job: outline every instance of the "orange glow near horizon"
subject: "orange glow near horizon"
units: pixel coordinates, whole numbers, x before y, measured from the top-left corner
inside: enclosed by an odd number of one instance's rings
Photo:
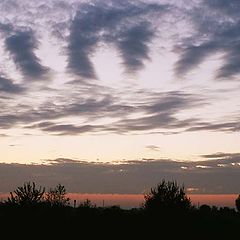
[[[76,200],[78,204],[88,199],[94,204],[98,206],[111,206],[116,205],[124,208],[127,207],[140,207],[144,199],[144,195],[140,194],[92,194],[84,193],[86,194],[74,193],[69,193],[68,196],[71,200]]]
[[[71,205],[73,205],[73,201],[76,200],[77,206],[81,203],[88,199],[95,205],[100,207],[105,206],[105,207],[114,206],[114,205],[119,206],[123,208],[137,208],[141,206],[144,201],[144,194],[94,194],[82,193],[84,194],[78,193],[69,193],[67,194],[71,201]],[[225,207],[235,207],[235,200],[238,195],[236,194],[189,194],[188,196],[191,200],[193,205],[198,206],[202,206],[200,205],[206,204],[210,206]],[[8,199],[6,198],[10,195],[6,193],[0,193],[0,199],[3,200]]]
[[[224,207],[224,206],[229,207],[235,207],[235,199],[236,199],[238,195],[236,194],[192,194],[187,196],[191,197],[190,198],[193,204],[197,206],[200,205],[206,204],[211,206],[215,206]]]
[[[118,205],[124,208],[125,207],[140,207],[144,200],[144,195],[140,194],[85,194],[73,193],[69,193],[68,195],[72,201],[73,200],[75,199],[78,203],[82,202],[87,199],[89,199],[92,203],[97,205],[98,206],[107,206]],[[198,206],[205,204],[212,206],[223,207],[235,207],[235,199],[236,199],[238,195],[236,194],[189,194],[188,196],[191,200],[193,205]]]

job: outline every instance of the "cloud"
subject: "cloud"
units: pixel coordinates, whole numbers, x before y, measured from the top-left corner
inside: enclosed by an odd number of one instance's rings
[[[74,135],[86,133],[111,133],[128,134],[153,131],[168,130],[170,129],[179,130],[179,128],[188,128],[195,125],[196,119],[179,119],[176,115],[187,108],[192,108],[203,105],[204,101],[199,97],[193,96],[189,94],[181,92],[168,92],[166,93],[159,93],[158,96],[150,94],[148,100],[134,103],[130,101],[123,104],[119,103],[122,101],[117,96],[113,97],[106,95],[101,99],[97,100],[93,99],[82,100],[78,99],[70,104],[66,103],[62,105],[58,104],[58,108],[56,108],[50,104],[44,104],[38,113],[30,111],[28,113],[24,113],[23,120],[25,121],[24,115],[28,115],[28,120],[30,125],[26,126],[28,128],[37,128],[45,132],[58,135]],[[74,117],[79,116],[89,119],[88,123],[76,124],[78,123],[59,123],[59,119],[70,116]],[[51,121],[51,122],[45,120],[58,120],[58,122]],[[103,122],[108,117],[108,123]],[[136,115],[139,117],[132,117]],[[39,123],[32,123],[39,121]]]
[[[148,145],[144,147],[148,150],[155,151],[159,151],[160,149],[158,146],[154,145]]]
[[[26,115],[16,116],[18,115],[2,113],[0,119],[0,129],[7,129],[11,128],[17,124],[21,122],[30,121],[27,117]]]
[[[148,45],[151,41],[154,35],[153,23],[150,16],[155,13],[163,13],[167,9],[165,5],[137,2],[125,1],[124,4],[117,1],[111,1],[108,3],[98,2],[81,4],[71,23],[68,50],[68,69],[75,74],[85,78],[93,79],[97,78],[91,58],[98,47],[100,42],[103,42],[109,45],[117,47],[123,60],[123,64],[127,72],[135,72],[139,70],[144,66],[143,61],[149,58],[149,49]]]
[[[46,127],[42,127],[41,130],[50,133],[55,133],[58,135],[77,135],[85,133],[91,133],[100,131],[105,129],[103,127],[99,126],[88,125],[76,126],[72,124],[53,124],[50,126]]]
[[[8,135],[4,134],[0,134],[0,136],[1,138],[6,137],[8,137]]]
[[[218,152],[216,153],[211,154],[199,155],[205,160],[201,161],[205,166],[205,164],[213,168],[220,165],[224,165],[226,167],[232,168],[230,167],[239,165],[240,155],[237,151],[237,153]]]
[[[237,118],[235,121],[222,123],[206,123],[208,122],[203,123],[199,122],[200,123],[196,123],[196,125],[189,128],[187,131],[213,131],[230,132],[236,132],[240,130],[239,120]]]
[[[239,43],[235,43],[230,47],[229,48],[224,58],[226,63],[221,67],[220,68],[217,74],[217,77],[223,79],[229,79],[229,77],[235,76],[235,75],[240,73],[239,64],[238,64],[240,61],[240,45]],[[239,36],[240,38],[240,33]]]
[[[81,129],[89,129],[89,127],[76,127],[72,126],[69,122],[66,124],[56,124],[60,126],[53,126],[54,124],[49,122],[49,120],[60,120],[65,117],[77,117],[79,122],[85,122],[88,117],[92,122],[95,118],[99,119],[103,118],[107,116],[112,118],[117,117],[125,111],[131,107],[119,104],[120,103],[116,104],[114,98],[108,95],[102,95],[104,96],[99,96],[95,99],[90,97],[88,98],[84,98],[77,96],[69,99],[64,97],[63,101],[55,103],[55,101],[45,101],[33,106],[25,104],[14,104],[14,112],[9,109],[7,111],[1,112],[0,123],[0,128],[11,127],[18,125],[24,127],[29,124],[33,124],[33,127],[38,127],[44,129],[48,127],[49,131],[56,131],[64,128],[69,130],[73,134],[73,129],[78,130],[79,133]]]
[[[123,119],[116,123],[118,131],[126,132],[143,131],[155,130],[166,129],[164,130],[186,128],[194,125],[197,120],[192,118],[179,120],[176,115],[187,108],[192,108],[206,104],[201,99],[190,95],[179,92],[170,92],[163,94],[151,101],[143,104],[139,107],[139,111],[143,113],[142,117],[134,118],[127,118]]]
[[[75,17],[72,22],[70,31],[69,42],[68,50],[69,56],[68,68],[73,71],[77,75],[79,75],[85,78],[96,78],[96,76],[93,65],[90,59],[90,56],[93,52],[95,50],[98,39],[95,33],[97,26],[97,20],[95,25],[93,22],[88,22],[88,19],[82,18],[80,11],[76,13]]]
[[[24,90],[24,88],[18,84],[13,83],[11,80],[4,77],[1,77],[0,75],[0,92],[5,93],[14,94],[18,94],[23,92]]]
[[[227,80],[232,79],[240,73],[237,62],[238,63],[240,59],[239,40],[240,35],[239,26],[240,19],[238,14],[239,4],[236,0],[224,1],[210,0],[212,1],[204,1],[200,4],[196,5],[195,8],[185,12],[185,14],[189,16],[189,24],[194,25],[195,27],[192,35],[182,39],[178,43],[175,48],[175,52],[179,53],[179,59],[176,63],[175,68],[175,72],[178,77],[180,77],[197,67],[207,59],[215,54],[219,53],[224,56],[221,57],[222,63],[216,73],[216,79]]]
[[[148,114],[167,113],[173,114],[177,111],[179,111],[188,107],[195,107],[204,104],[204,99],[200,96],[188,94],[187,92],[181,91],[169,91],[158,95],[156,98],[156,96],[151,100],[150,98],[150,103],[148,104],[143,104],[142,107]]]
[[[34,35],[32,31],[20,31],[16,32],[10,36],[5,40],[6,48],[10,53],[12,56],[15,63],[19,68],[24,76],[28,79],[35,81],[46,77],[47,73],[49,72],[49,68],[46,67],[42,65],[41,64],[39,59],[34,52],[37,48],[38,44],[38,42]]]
[[[0,128],[9,128],[18,125],[18,127],[33,129],[39,129],[47,133],[76,135],[76,134],[96,132],[103,133],[111,132],[120,133],[130,133],[135,130],[140,131],[147,131],[166,127],[172,129],[179,126],[188,126],[187,121],[183,120],[179,121],[174,115],[185,109],[185,107],[194,107],[202,104],[200,99],[190,95],[178,92],[158,93],[159,94],[147,93],[138,101],[127,100],[122,99],[121,93],[112,90],[112,95],[108,93],[93,93],[95,97],[92,96],[84,97],[80,94],[69,97],[68,95],[52,101],[47,100],[36,105],[26,104],[16,104],[14,99],[7,105],[12,107],[6,111],[2,111],[0,119]]]
[[[145,61],[151,59],[150,52],[150,46],[155,37],[166,34],[162,32],[161,27],[156,26],[160,19],[168,14],[168,21],[172,19],[176,21],[184,19],[189,20],[186,27],[193,26],[194,28],[189,36],[179,33],[175,34],[171,37],[171,41],[176,42],[174,50],[178,55],[179,59],[176,63],[175,68],[175,72],[178,77],[181,77],[198,66],[210,57],[218,53],[224,54],[222,66],[220,66],[216,74],[216,79],[228,79],[234,77],[240,73],[237,62],[239,62],[240,56],[238,40],[240,35],[238,11],[239,5],[236,0],[231,0],[228,5],[223,1],[204,1],[198,4],[194,4],[188,9],[173,4],[168,5],[161,3],[148,3],[140,1],[125,1],[124,4],[117,1],[112,1],[103,3],[98,1],[80,4],[79,9],[70,23],[70,30],[68,50],[68,67],[69,71],[84,78],[97,78],[93,64],[91,60],[95,51],[104,43],[110,48],[117,48],[122,59],[124,68],[127,73],[136,73],[144,67]],[[168,22],[164,19],[163,30]]]
[[[220,11],[222,13],[227,14],[231,16],[236,15],[234,14],[238,15],[240,10],[239,0],[231,0],[227,1],[221,0],[204,0],[204,3],[209,6],[212,10],[214,9]]]
[[[113,90],[111,96],[107,89],[107,93],[94,93],[95,97],[82,97],[81,94],[72,96],[67,98],[63,97],[60,101],[48,101],[41,102],[33,107],[31,105],[11,104],[13,110],[9,109],[1,112],[0,123],[0,128],[10,128],[16,126],[27,129],[38,129],[45,133],[56,135],[76,135],[97,133],[138,134],[152,134],[156,133],[163,134],[173,134],[185,132],[209,131],[222,132],[234,132],[239,131],[239,119],[235,117],[231,117],[232,121],[227,122],[219,121],[203,121],[199,118],[190,116],[181,118],[181,114],[189,110],[197,109],[204,106],[207,101],[203,96],[195,95],[180,91],[141,93],[141,99],[138,100],[137,93],[132,93],[133,100],[130,99],[127,101],[122,98],[121,94]],[[12,93],[17,90],[11,90]]]
[[[179,79],[198,66],[210,57],[219,53],[223,54],[221,65],[216,73],[216,79],[222,79],[226,80],[233,79],[240,73],[237,63],[240,58],[239,43],[239,4],[237,0],[226,1],[222,0],[212,0],[194,1],[186,5],[172,1],[166,4],[166,0],[155,2],[129,0],[122,2],[116,0],[104,1],[72,1],[50,2],[46,0],[39,4],[25,1],[21,4],[11,2],[4,2],[0,4],[1,11],[9,17],[0,22],[0,31],[6,35],[12,34],[6,42],[15,62],[26,78],[44,78],[50,70],[40,62],[34,51],[39,46],[34,33],[25,29],[32,29],[40,35],[44,30],[55,36],[58,44],[67,52],[67,69],[71,74],[79,76],[84,79],[97,79],[93,61],[94,53],[104,46],[110,49],[117,49],[122,60],[122,64],[126,73],[136,73],[145,67],[146,61],[151,60],[151,51],[157,48],[151,44],[156,38],[160,44],[156,47],[164,47],[164,35],[169,45],[174,45],[172,50],[179,56],[175,66],[175,73]],[[19,45],[18,50],[12,46]],[[186,35],[185,29],[189,30]]]
[[[229,156],[230,155],[232,154],[224,153],[219,152],[221,153],[217,153],[211,154],[201,155],[201,157],[205,158],[210,159],[219,158],[217,159],[221,158],[224,158]]]
[[[50,69],[44,66],[44,56],[47,46],[41,45],[38,39],[42,34],[49,37],[49,44],[54,44],[53,52],[60,50],[56,55],[67,69],[73,76],[67,76],[61,70],[49,85],[44,84],[44,88],[26,87],[28,83],[19,84],[11,79],[17,79],[19,73],[12,71],[10,77],[0,77],[0,90],[8,99],[4,101],[1,95],[0,128],[8,128],[12,127],[37,129],[45,134],[70,135],[93,133],[146,134],[150,133],[169,134],[181,133],[185,131],[211,131],[232,132],[239,131],[239,119],[228,115],[224,116],[228,121],[220,119],[208,120],[208,115],[200,115],[205,111],[204,103],[214,110],[216,99],[210,99],[207,92],[203,97],[196,94],[195,86],[188,91],[193,94],[187,94],[183,91],[165,93],[147,89],[155,80],[150,80],[147,88],[138,91],[136,87],[142,85],[141,81],[126,91],[117,88],[113,79],[108,83],[111,87],[103,86],[105,82],[98,85],[96,81],[84,81],[81,79],[93,79],[97,78],[93,62],[94,53],[103,47],[117,50],[122,62],[125,72],[134,74],[141,70],[151,58],[151,52],[158,54],[162,51],[174,49],[179,58],[175,66],[175,72],[179,77],[198,66],[203,62],[216,53],[222,53],[222,63],[216,72],[217,78],[231,79],[239,73],[238,63],[240,54],[238,40],[240,35],[239,24],[240,20],[237,13],[237,2],[232,0],[230,6],[223,1],[207,1],[193,2],[187,6],[173,2],[166,4],[160,1],[156,3],[151,3],[147,1],[91,1],[86,2],[70,1],[55,2],[44,1],[40,5],[25,1],[21,4],[6,1],[0,4],[1,11],[7,15],[8,19],[0,21],[0,30],[3,42],[11,57],[4,61],[13,60],[26,79],[42,79],[48,76]],[[2,68],[14,70],[12,63],[5,62]],[[179,85],[163,82],[164,89],[172,86],[177,89]],[[24,103],[16,96],[24,91]],[[42,55],[43,63],[38,57],[37,50],[43,50]],[[52,35],[54,31],[60,31],[61,38]],[[178,22],[187,29],[187,35],[184,28],[179,28]],[[123,84],[130,82],[122,77]],[[161,76],[161,65],[158,72]],[[234,97],[232,104],[236,106]]]
[[[92,162],[63,158],[49,160],[45,160],[43,164],[34,164],[30,165],[20,164],[13,164],[0,163],[0,187],[2,192],[10,192],[25,181],[36,181],[38,184],[46,186],[53,186],[59,183],[64,184],[69,192],[90,193],[142,193],[154,186],[163,179],[172,180],[177,180],[180,184],[184,184],[186,188],[192,188],[196,189],[195,193],[222,194],[239,193],[239,183],[240,177],[239,171],[240,165],[240,153],[235,153],[234,155],[226,153],[226,157],[222,157],[219,159],[214,159],[210,158],[203,161],[177,161],[166,159],[148,159],[128,161],[114,163]]]
[[[170,112],[168,115],[163,114],[159,113],[161,114],[156,114],[148,116],[145,116],[133,119],[123,119],[119,121],[116,125],[119,132],[123,132],[127,133],[134,132],[142,132],[151,130],[164,129],[173,129],[178,128],[185,127],[189,124],[185,121],[178,121],[178,119],[174,117],[173,117]]]
[[[127,72],[129,73],[133,73],[137,71],[143,69],[144,65],[143,61],[147,59],[148,60],[150,59],[149,54],[149,48],[147,44],[150,43],[150,42],[154,35],[154,33],[149,23],[147,22],[143,22],[129,29],[127,29],[121,33],[118,41],[118,45],[120,52],[121,55],[124,61],[123,60],[123,64],[125,67]]]
[[[181,77],[186,73],[197,67],[199,65],[209,56],[210,56],[214,53],[216,53],[219,49],[216,43],[209,42],[211,43],[207,43],[197,46],[192,45],[188,46],[182,48],[180,52],[180,57],[178,61],[176,62],[174,70],[177,76]]]
[[[4,33],[2,34],[6,35],[12,32],[14,29],[12,25],[13,24],[7,23],[0,23],[0,33]]]

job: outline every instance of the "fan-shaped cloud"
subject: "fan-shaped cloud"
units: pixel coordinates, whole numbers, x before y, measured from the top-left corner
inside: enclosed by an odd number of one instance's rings
[[[99,46],[100,41],[115,46],[120,50],[120,55],[123,59],[123,64],[127,72],[135,72],[144,66],[143,60],[149,59],[149,44],[154,36],[154,29],[150,26],[154,24],[149,17],[153,13],[162,13],[166,9],[166,5],[126,1],[124,4],[115,0],[113,3],[107,3],[99,2],[80,5],[79,9],[71,23],[68,50],[69,57],[68,64],[68,68],[74,73],[84,78],[97,78],[91,58],[93,54]]]
[[[17,32],[12,35],[6,39],[5,44],[6,44],[6,48],[10,53],[12,56],[15,63],[19,68],[25,77],[34,81],[35,80],[39,80],[40,78],[44,78],[49,71],[49,69],[41,64],[39,59],[34,52],[37,48],[38,42],[34,35],[32,31],[27,31],[23,32]]]

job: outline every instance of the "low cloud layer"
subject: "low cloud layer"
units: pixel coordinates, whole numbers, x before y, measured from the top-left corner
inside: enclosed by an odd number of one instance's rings
[[[0,192],[7,192],[12,190],[25,181],[36,181],[38,184],[46,186],[53,186],[59,183],[64,184],[69,192],[90,193],[145,193],[163,179],[170,180],[177,180],[179,184],[184,184],[189,193],[208,194],[237,194],[240,190],[239,188],[240,174],[239,170],[240,166],[240,154],[216,153],[218,154],[207,155],[201,156],[206,159],[202,161],[184,162],[165,159],[156,160],[152,159],[144,159],[137,161],[127,161],[115,163],[87,162],[70,159],[64,159],[46,160],[43,165],[39,164],[28,165],[20,164],[10,164],[0,163]]]

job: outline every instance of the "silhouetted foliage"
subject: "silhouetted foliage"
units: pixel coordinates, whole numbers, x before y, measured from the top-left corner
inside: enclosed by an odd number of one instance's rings
[[[239,194],[235,201],[235,205],[239,213],[240,211],[240,194]]]
[[[82,208],[95,208],[96,206],[96,205],[92,203],[89,199],[87,199],[85,200],[79,204],[79,207]]]
[[[10,192],[10,196],[7,200],[7,203],[12,205],[25,206],[33,206],[38,204],[42,202],[44,198],[45,188],[40,186],[39,188],[36,188],[36,186],[34,182],[27,182],[22,185],[24,186],[17,187],[17,189],[13,191],[15,192]]]
[[[162,180],[155,188],[151,188],[150,192],[144,196],[145,200],[144,205],[143,204],[144,209],[148,210],[167,212],[185,211],[190,209],[191,207],[191,203],[190,199],[186,195],[184,186],[180,187],[177,183],[176,181],[168,181]]]
[[[200,213],[206,215],[212,214],[211,213],[212,209],[209,205],[205,204],[204,204],[200,206],[199,209]]]
[[[52,206],[56,206],[61,207],[69,205],[70,201],[70,197],[69,199],[66,195],[67,194],[66,190],[64,186],[60,184],[59,184],[54,188],[50,188],[50,189],[46,194],[45,198],[47,203],[51,205]]]
[[[54,240],[58,235],[61,239],[65,233],[66,238],[73,237],[79,233],[80,228],[82,235],[86,234],[88,238],[97,237],[113,237],[112,231],[117,232],[117,237],[122,238],[128,236],[136,238],[146,236],[146,238],[156,237],[156,229],[159,229],[158,234],[165,235],[169,238],[179,238],[179,234],[183,234],[183,228],[201,238],[212,237],[221,239],[224,236],[227,240],[239,233],[240,219],[240,215],[236,212],[234,208],[209,206],[205,204],[201,205],[199,208],[191,206],[191,201],[186,195],[184,187],[179,187],[176,182],[167,182],[163,180],[145,196],[144,208],[127,209],[123,209],[119,206],[97,207],[88,198],[77,207],[68,205],[69,200],[66,196],[66,188],[60,184],[55,188],[51,189],[48,193],[44,194],[44,188],[36,188],[35,183],[25,183],[23,187],[18,187],[7,201],[0,203],[0,223],[2,234],[6,229],[6,233],[16,233],[19,239],[19,233],[24,230],[34,232],[38,234],[50,237],[52,235]],[[24,206],[34,206],[38,207],[21,207]],[[43,228],[45,231],[38,231]],[[154,213],[157,213],[157,219]]]

